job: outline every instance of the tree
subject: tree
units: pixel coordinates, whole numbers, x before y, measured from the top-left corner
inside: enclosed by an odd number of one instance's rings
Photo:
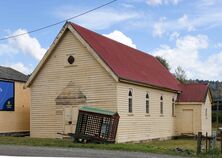
[[[174,76],[175,74],[175,76],[180,82],[185,83],[187,82],[187,78],[185,70],[180,66],[178,66],[175,70]]]
[[[156,56],[156,58],[166,69],[170,71],[170,67],[168,62],[167,61],[167,60],[160,56]]]

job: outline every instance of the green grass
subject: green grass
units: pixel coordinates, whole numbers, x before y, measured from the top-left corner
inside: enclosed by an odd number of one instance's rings
[[[134,151],[147,152],[158,153],[173,154],[177,154],[174,149],[178,147],[179,147],[190,152],[191,155],[195,155],[196,143],[195,141],[191,140],[175,140],[159,141],[155,141],[147,143],[137,144],[86,144],[74,143],[70,140],[52,139],[31,138],[27,137],[0,137],[0,144],[10,144],[17,145],[38,146],[59,147],[84,148],[88,148],[101,149],[113,150]],[[185,153],[185,155],[186,155],[190,153]]]
[[[134,144],[130,143],[124,144],[88,144],[74,143],[70,140],[69,139],[65,140],[59,139],[48,139],[24,137],[0,137],[0,144],[6,144],[32,146],[41,146],[54,147],[83,148],[91,148],[95,149],[112,150],[132,151],[147,152],[158,153],[165,154],[180,155],[192,157],[196,155],[196,141],[192,140],[179,140],[181,139],[176,140],[156,141],[154,141],[146,143]],[[178,147],[181,148],[186,151],[178,154],[174,149]],[[204,154],[200,156],[202,157],[206,157],[208,156]]]

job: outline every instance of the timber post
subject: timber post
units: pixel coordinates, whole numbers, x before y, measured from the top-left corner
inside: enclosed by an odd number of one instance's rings
[[[208,150],[208,132],[206,132],[206,140],[205,138],[206,144],[206,154]]]
[[[221,145],[221,155],[222,153],[222,129],[220,127],[220,135],[221,139],[220,137]]]
[[[202,136],[202,132],[198,132],[197,139],[197,155],[199,155],[201,151],[201,142]]]
[[[220,136],[221,148],[221,155],[222,153],[222,128],[219,128],[220,132]]]

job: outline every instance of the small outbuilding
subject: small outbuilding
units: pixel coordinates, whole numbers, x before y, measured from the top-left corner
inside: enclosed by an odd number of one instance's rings
[[[178,135],[183,134],[197,134],[198,132],[202,132],[203,134],[208,133],[208,135],[211,135],[212,125],[211,111],[212,107],[212,101],[211,92],[207,84],[198,84],[195,83],[191,84],[180,84],[182,92],[178,97],[176,105],[176,112],[177,116],[176,121],[176,131]]]
[[[0,135],[25,135],[29,134],[30,128],[30,92],[29,88],[25,89],[24,90],[24,86],[27,80],[28,80],[28,76],[21,73],[11,68],[7,67],[0,66]]]

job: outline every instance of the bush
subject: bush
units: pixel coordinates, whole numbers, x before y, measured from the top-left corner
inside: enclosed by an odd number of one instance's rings
[[[216,123],[217,116],[217,112],[212,112],[212,122],[215,123]],[[221,123],[222,123],[222,112],[219,111],[218,114],[218,122]]]

